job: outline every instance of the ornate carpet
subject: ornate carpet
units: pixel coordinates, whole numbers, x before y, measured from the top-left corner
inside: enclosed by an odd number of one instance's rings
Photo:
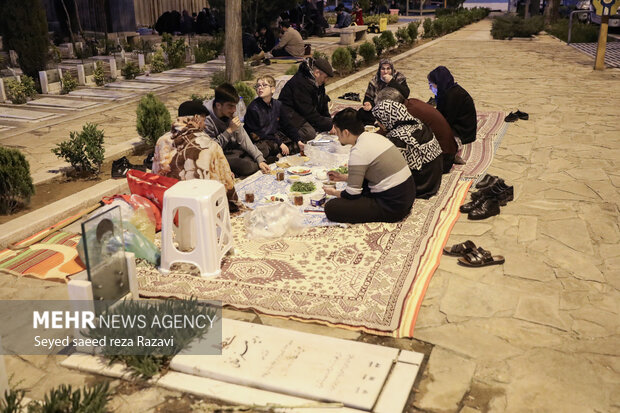
[[[310,228],[300,236],[275,239],[247,240],[241,217],[232,218],[232,224],[235,241],[235,252],[223,259],[221,276],[208,279],[200,278],[191,265],[179,265],[166,277],[152,267],[143,264],[138,267],[138,278],[141,296],[150,297],[191,297],[220,300],[226,305],[241,309],[252,309],[260,313],[366,331],[381,335],[411,336],[418,309],[431,276],[439,262],[441,252],[451,228],[459,215],[458,208],[464,198],[470,183],[460,180],[460,172],[445,175],[439,194],[429,200],[416,200],[411,214],[402,222],[393,224],[379,223],[352,225],[346,228],[336,227],[320,227]]]

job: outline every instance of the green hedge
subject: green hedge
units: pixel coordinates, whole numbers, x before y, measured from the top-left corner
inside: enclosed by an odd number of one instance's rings
[[[511,39],[514,37],[525,38],[529,38],[543,30],[544,27],[543,16],[536,16],[526,19],[515,16],[502,16],[494,18],[492,25],[491,34],[494,39]]]
[[[424,33],[423,38],[439,37],[457,30],[464,26],[480,20],[488,16],[490,10],[487,8],[477,8],[467,9],[461,8],[459,9],[442,9],[447,11],[440,12],[438,16],[433,20],[428,18],[424,20],[423,25]]]
[[[572,43],[589,43],[598,41],[599,30],[599,26],[590,24],[573,21],[571,40]],[[568,19],[561,19],[549,27],[546,31],[550,34],[564,41],[568,41]]]

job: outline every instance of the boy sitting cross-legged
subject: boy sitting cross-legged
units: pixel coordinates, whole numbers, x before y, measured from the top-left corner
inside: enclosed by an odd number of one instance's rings
[[[244,127],[248,134],[254,142],[256,147],[261,151],[268,163],[274,162],[280,153],[285,156],[298,151],[297,144],[291,141],[281,130],[282,128],[280,115],[281,111],[282,103],[273,97],[275,90],[276,82],[272,76],[267,75],[258,78],[255,87],[258,96],[248,105],[244,120]]]

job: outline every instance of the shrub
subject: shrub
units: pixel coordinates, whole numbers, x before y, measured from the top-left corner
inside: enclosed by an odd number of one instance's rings
[[[54,62],[55,63],[60,63],[62,59],[61,53],[59,48],[55,45],[52,44],[49,49],[48,52],[48,61],[50,60]]]
[[[335,49],[332,55],[332,67],[340,74],[347,74],[351,72],[353,67],[353,63],[350,52],[344,47],[339,47]]]
[[[10,214],[16,211],[22,205],[27,205],[35,191],[30,173],[29,163],[20,151],[12,148],[0,147],[0,213],[5,214]]]
[[[297,73],[298,69],[298,65],[297,64],[293,64],[286,70],[285,75],[293,75]]]
[[[204,101],[208,99],[208,96],[206,95],[200,95],[193,93],[192,95],[191,93],[189,100],[196,101]]]
[[[378,25],[381,18],[387,18],[387,23],[389,24],[393,24],[398,23],[399,17],[400,16],[388,14],[380,14],[378,15],[365,15],[363,16],[364,20],[364,23],[368,25],[371,24],[376,24]]]
[[[407,30],[412,42],[412,43],[416,41],[418,37],[419,22],[415,21],[416,22],[410,22],[407,26]]]
[[[351,56],[354,67],[357,59],[359,48],[360,47],[357,47],[347,46],[347,49]]]
[[[213,59],[217,56],[215,50],[210,49],[201,47],[200,45],[194,47],[195,62],[198,63],[204,63]]]
[[[362,57],[363,58],[365,63],[369,65],[373,63],[377,57],[377,52],[374,44],[367,41],[360,45],[359,49],[359,53]]]
[[[141,74],[141,71],[136,63],[132,62],[127,62],[123,68],[121,69],[121,73],[125,78],[126,79],[135,79],[135,77]]]
[[[102,162],[103,163],[105,150],[103,146],[104,138],[104,131],[97,129],[98,124],[88,123],[83,126],[82,132],[74,131],[70,132],[70,139],[57,144],[52,150],[55,155],[69,163],[79,174],[86,174],[99,173]]]
[[[70,72],[66,71],[63,75],[61,81],[62,88],[60,93],[63,94],[67,94],[72,91],[78,88],[78,83],[76,79],[72,76]]]
[[[24,74],[36,78],[39,71],[45,70],[48,57],[48,47],[49,43],[46,13],[42,0],[22,0],[20,1],[8,1],[0,2],[0,25],[3,37],[4,46],[7,50],[11,49],[16,51],[19,57],[19,64]]]
[[[423,37],[425,38],[429,38],[433,37],[433,24],[431,19],[430,18],[426,18],[423,23]]]
[[[151,64],[151,72],[154,73],[160,73],[168,69],[162,50],[158,50],[154,55]]]
[[[454,14],[456,11],[455,9],[449,8],[443,8],[443,7],[435,10],[435,17],[437,18]]]
[[[27,102],[27,97],[24,85],[16,79],[9,79],[5,81],[6,94],[8,99],[14,104],[23,104]]]
[[[162,47],[163,51],[167,54],[168,59],[168,63],[171,68],[180,68],[185,66],[185,42],[184,38],[181,38],[174,40],[172,36],[168,33],[164,33],[162,37]]]
[[[384,38],[381,37],[381,36],[377,36],[372,39],[375,47],[377,56],[381,56],[382,52],[387,48]]]
[[[237,91],[239,95],[243,100],[246,107],[252,102],[256,96],[254,89],[245,83],[241,81],[238,82],[233,85]]]
[[[140,53],[145,54],[153,52],[153,46],[151,42],[147,40],[141,39],[140,39],[136,42],[135,49],[138,53]]]
[[[170,113],[163,103],[153,94],[149,93],[142,98],[139,103],[136,111],[137,117],[137,131],[147,145],[153,148],[158,138],[170,129],[172,123]]]
[[[397,30],[396,34],[396,38],[397,38],[399,42],[404,44],[409,45],[413,43],[410,36],[409,37],[409,32],[406,27],[402,27]]]
[[[494,39],[511,39],[514,37],[523,37],[527,38],[540,32],[543,28],[543,16],[535,16],[528,19],[524,19],[517,16],[502,16],[494,18],[492,25],[491,34]]]
[[[327,54],[324,53],[317,50],[313,53],[313,58],[315,59],[319,58],[323,58],[327,60],[328,58]]]
[[[397,43],[396,39],[393,32],[389,30],[385,30],[387,31],[382,32],[380,36],[379,36],[384,42],[386,46],[386,49],[389,49],[395,47]]]
[[[38,93],[35,82],[30,76],[24,75],[22,76],[21,77],[21,82],[27,97],[32,99],[32,98],[36,97],[37,93]]]
[[[444,33],[444,26],[443,28],[444,19],[442,18],[438,18],[434,20],[433,19],[432,30],[433,34],[436,36],[441,36],[446,33]]]
[[[215,58],[222,53],[224,46],[225,38],[220,32],[210,40],[200,41],[197,46],[194,47],[194,52],[196,59],[196,63],[202,63],[206,62]]]
[[[586,24],[578,22],[574,22],[572,27],[571,42],[580,43],[588,43],[597,42],[599,27],[591,24]],[[546,31],[550,34],[559,38],[564,41],[568,41],[568,19],[560,19],[549,27]]]
[[[89,388],[82,388],[74,391],[70,385],[63,384],[56,388],[50,390],[45,396],[43,401],[31,401],[27,404],[23,402],[25,394],[25,390],[20,389],[16,390],[11,389],[6,391],[3,399],[0,397],[0,411],[4,413],[17,413],[22,412],[37,413],[60,412],[75,412],[104,413],[108,411],[107,404],[112,398],[108,382],[99,383]]]
[[[219,71],[212,74],[210,85],[213,90],[225,82],[227,82],[226,75],[225,71]],[[251,67],[245,66],[243,74],[243,81],[247,81],[252,80],[254,76],[253,71]]]
[[[94,80],[97,86],[104,86],[106,82],[105,72],[104,71],[103,66],[101,62],[96,62],[94,72],[93,74]]]

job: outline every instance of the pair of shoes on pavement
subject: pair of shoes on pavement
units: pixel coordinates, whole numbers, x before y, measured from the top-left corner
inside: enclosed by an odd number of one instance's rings
[[[522,112],[519,110],[515,111],[517,112],[512,112],[504,118],[505,122],[514,122],[520,119],[523,120],[527,120],[529,119],[529,115],[528,113]]]
[[[458,264],[468,267],[480,267],[492,265],[500,265],[505,262],[505,258],[501,255],[493,256],[491,252],[475,245],[470,239],[465,242],[448,247],[444,247],[443,252],[444,255],[458,257]]]
[[[355,101],[359,102],[360,100],[359,93],[348,92],[343,95],[339,97],[338,98],[338,99]]]
[[[479,190],[471,194],[471,201],[461,206],[459,210],[463,213],[468,213],[468,219],[473,220],[480,220],[500,214],[500,206],[505,206],[510,201],[514,200],[514,187],[506,184],[503,179],[492,175],[487,175],[475,186]]]
[[[146,165],[135,165],[131,164],[129,160],[124,156],[123,157],[113,161],[112,163],[111,174],[112,178],[117,179],[126,177],[127,172],[131,169],[139,170],[145,172],[147,168]]]

